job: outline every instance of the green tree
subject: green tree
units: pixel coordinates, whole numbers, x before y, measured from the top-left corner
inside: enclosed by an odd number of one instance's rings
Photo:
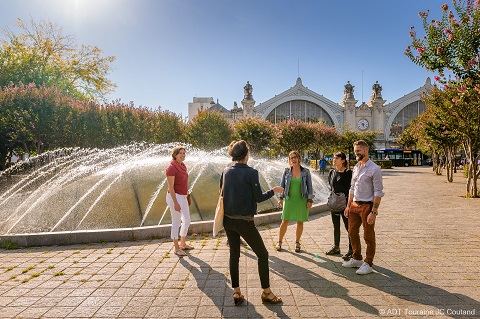
[[[309,124],[314,132],[314,138],[309,148],[310,153],[314,154],[316,162],[316,166],[318,166],[318,162],[321,152],[327,153],[331,153],[335,151],[341,141],[341,136],[339,132],[334,128],[327,125],[321,121],[316,123],[309,123]],[[319,167],[314,167],[317,169]]]
[[[62,29],[52,22],[42,20],[37,23],[32,19],[28,24],[19,18],[16,25],[20,30],[17,34],[9,29],[4,29],[4,39],[0,39],[0,64],[2,68],[0,75],[0,86],[7,86],[10,82],[17,83],[44,85],[48,87],[57,86],[65,93],[78,99],[95,99],[100,100],[104,98],[115,89],[116,85],[107,78],[111,69],[111,65],[116,58],[112,56],[103,56],[103,52],[96,46],[77,45],[74,36],[62,35]]]
[[[275,128],[273,124],[269,121],[258,117],[248,117],[248,116],[235,121],[234,124],[235,138],[240,140],[241,139],[245,140],[249,144],[250,148],[253,153],[261,154],[262,151],[266,151],[270,148],[275,144]]]
[[[452,2],[455,13],[445,4],[441,6],[443,12],[441,20],[435,20],[427,21],[429,15],[428,11],[418,14],[423,21],[423,25],[426,35],[422,38],[418,38],[413,26],[411,29],[412,45],[406,48],[405,53],[414,63],[432,71],[438,72],[439,76],[435,76],[434,79],[444,84],[444,89],[451,98],[451,103],[441,103],[444,110],[443,114],[446,118],[442,121],[459,124],[456,130],[460,135],[469,165],[466,196],[478,197],[477,180],[480,174],[480,169],[478,165],[480,132],[479,124],[480,105],[479,101],[480,81],[480,10],[478,1],[466,1],[456,0]],[[456,78],[455,82],[448,80],[445,76],[446,71],[451,72]]]
[[[339,144],[340,150],[347,154],[347,158],[350,159],[354,155],[353,148],[353,142],[360,140],[364,140],[368,144],[371,151],[376,149],[375,144],[375,140],[376,132],[372,131],[368,131],[360,132],[350,130],[346,125],[345,125],[343,134],[341,134],[341,141]]]
[[[204,148],[210,150],[226,146],[231,142],[233,134],[233,129],[226,118],[221,113],[216,111],[202,110],[186,125],[185,134],[186,141],[196,147]]]
[[[278,132],[279,140],[278,145],[282,153],[287,154],[292,150],[296,150],[300,152],[307,151],[314,139],[314,130],[312,126],[307,123],[300,120],[287,120],[276,125]]]

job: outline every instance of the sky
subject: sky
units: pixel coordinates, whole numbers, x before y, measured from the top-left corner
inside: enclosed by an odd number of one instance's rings
[[[189,104],[196,97],[212,97],[227,109],[231,109],[235,100],[240,107],[246,81],[253,85],[253,97],[258,105],[294,86],[299,75],[303,85],[337,103],[342,101],[344,85],[349,81],[355,86],[355,99],[368,102],[372,86],[377,80],[383,88],[382,97],[389,103],[422,86],[427,78],[435,75],[414,64],[404,54],[405,48],[412,43],[409,37],[410,26],[414,26],[418,34],[423,36],[424,32],[418,12],[430,9],[430,19],[441,19],[440,6],[448,0],[404,0],[400,1],[372,0],[359,1],[355,0],[330,1],[318,0],[54,0],[0,0],[0,28],[15,31],[16,19],[54,22],[62,28],[64,34],[73,35],[79,44],[97,46],[108,56],[116,56],[109,77],[118,87],[108,98],[154,109],[161,108],[187,117]]]

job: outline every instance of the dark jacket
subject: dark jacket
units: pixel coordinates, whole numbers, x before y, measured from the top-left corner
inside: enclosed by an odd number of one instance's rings
[[[257,203],[264,201],[270,198],[274,195],[274,190],[269,190],[263,193],[260,184],[258,171],[250,167],[246,164],[235,163],[231,167],[226,169],[225,174],[224,201],[224,215],[233,215],[252,216],[257,213]],[[223,173],[220,180],[220,188],[222,187]]]
[[[348,201],[349,191],[349,190],[351,186],[352,174],[352,170],[348,169],[344,172],[340,173],[336,169],[332,169],[329,174],[328,178],[328,182],[331,187],[333,181],[333,191],[336,193],[344,193]]]

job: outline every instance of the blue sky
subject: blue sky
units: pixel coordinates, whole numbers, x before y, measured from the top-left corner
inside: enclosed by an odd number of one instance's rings
[[[226,0],[24,0],[20,1],[0,0],[0,29],[7,27],[13,30],[16,19],[50,20],[63,28],[64,34],[74,35],[79,43],[98,46],[105,54],[117,57],[109,78],[119,86],[110,98],[154,108],[159,107],[186,116],[188,104],[195,97],[212,97],[229,110],[235,100],[240,107],[246,81],[252,83],[254,100],[259,104],[294,86],[299,73],[305,86],[337,103],[342,99],[344,86],[349,80],[355,87],[355,98],[360,101],[368,101],[372,85],[378,80],[383,87],[382,96],[388,103],[423,85],[426,77],[434,75],[413,64],[404,54],[404,50],[411,42],[409,35],[410,26],[415,25],[418,34],[424,34],[418,12],[430,9],[430,18],[441,19],[440,5],[449,1],[426,0],[378,1],[269,0],[244,0],[240,1]]]

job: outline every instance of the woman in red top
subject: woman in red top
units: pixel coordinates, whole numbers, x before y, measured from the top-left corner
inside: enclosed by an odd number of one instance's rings
[[[172,223],[171,230],[171,237],[173,240],[175,248],[175,254],[180,257],[186,256],[185,250],[193,249],[194,247],[187,245],[185,241],[189,226],[191,222],[188,201],[187,202],[188,186],[188,174],[187,169],[184,163],[186,153],[186,149],[182,146],[176,146],[172,151],[172,160],[166,171],[168,190],[166,197],[166,202],[170,209]],[[179,230],[180,228],[180,245],[178,242]]]

